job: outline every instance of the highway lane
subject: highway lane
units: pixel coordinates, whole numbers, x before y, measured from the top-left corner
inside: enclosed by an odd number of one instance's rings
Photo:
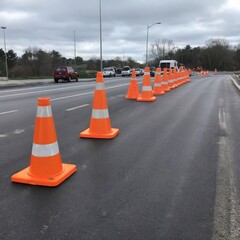
[[[30,89],[13,89],[20,91],[0,93],[5,106],[0,111],[19,110],[16,112],[0,115],[1,131],[0,145],[1,158],[0,177],[0,204],[1,214],[0,239],[151,239],[219,239],[220,233],[224,237],[236,234],[235,230],[230,231],[229,226],[234,226],[238,220],[237,212],[230,214],[229,209],[237,209],[238,183],[235,174],[239,173],[238,152],[237,147],[239,142],[236,127],[239,116],[237,112],[239,97],[227,75],[204,77],[193,77],[191,82],[158,98],[154,103],[141,103],[124,99],[129,79],[115,79],[111,83],[106,81],[106,87],[116,87],[107,90],[109,109],[112,125],[120,129],[120,134],[112,140],[79,139],[79,132],[88,127],[91,111],[92,93],[83,94],[94,90],[94,83],[66,84],[75,87],[59,91],[51,90],[63,86],[52,86]],[[32,92],[38,89],[45,90],[52,99],[61,99],[53,101],[52,105],[59,144],[64,162],[77,164],[78,172],[57,188],[48,188],[10,183],[10,178],[13,173],[29,165],[34,121],[36,110],[36,99],[41,93],[30,93],[25,95],[5,96],[10,94]],[[220,212],[224,212],[227,217],[221,222]],[[230,205],[224,205],[225,200],[230,197],[231,201]],[[69,95],[82,95],[62,99]],[[234,153],[223,156],[225,152]],[[221,181],[227,177],[228,182]],[[226,197],[222,196],[222,190]]]
[[[45,96],[50,97],[53,105],[58,105],[61,109],[64,104],[66,106],[64,110],[73,111],[78,109],[78,108],[90,106],[91,107],[93,95],[95,84],[95,82],[87,82],[77,83],[71,82],[70,84],[64,83],[54,84],[45,86],[35,87],[28,87],[9,89],[0,91],[0,99],[1,103],[0,108],[0,116],[3,116],[0,119],[0,123],[2,127],[5,131],[10,131],[15,122],[15,118],[17,118],[20,127],[22,121],[24,127],[27,119],[33,119],[36,109],[37,98]],[[115,88],[123,87],[127,87],[129,82],[129,78],[114,78],[106,79],[105,83],[106,89],[110,91]],[[57,106],[53,111],[58,111]],[[0,132],[3,136],[5,133]],[[85,96],[87,97],[87,101],[85,100]],[[28,114],[32,114],[27,117]]]

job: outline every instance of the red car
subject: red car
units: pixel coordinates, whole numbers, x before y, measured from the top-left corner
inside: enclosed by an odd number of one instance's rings
[[[59,79],[66,80],[69,82],[73,79],[75,79],[77,82],[78,80],[79,75],[78,74],[72,67],[68,66],[58,66],[60,67],[56,67],[53,72],[53,76],[55,83],[58,83]]]

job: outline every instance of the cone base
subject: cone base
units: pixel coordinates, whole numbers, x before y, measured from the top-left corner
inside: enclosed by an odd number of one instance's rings
[[[129,100],[135,100],[141,95],[136,96],[132,96],[132,97],[126,95],[125,98]]]
[[[62,164],[62,169],[63,169],[62,173],[52,178],[51,177],[47,178],[38,177],[30,176],[28,172],[29,172],[29,167],[28,167],[13,175],[12,174],[11,181],[13,182],[27,184],[44,186],[53,187],[57,186],[60,184],[74,173],[77,171],[76,165],[70,164]]]
[[[154,92],[153,90],[153,95],[164,95],[166,93],[162,91],[163,92]]]
[[[169,88],[168,89],[164,89],[164,92],[168,92],[172,90]]]
[[[116,137],[120,130],[115,128],[111,128],[111,132],[106,134],[95,133],[91,133],[89,132],[89,128],[84,131],[80,133],[80,137],[83,138],[92,138],[107,139],[111,139],[115,137]]]
[[[137,101],[142,102],[152,102],[156,100],[156,97],[154,96],[150,98],[143,98],[141,97],[137,98]]]

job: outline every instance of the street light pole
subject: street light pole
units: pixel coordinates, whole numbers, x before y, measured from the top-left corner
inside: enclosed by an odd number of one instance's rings
[[[75,69],[76,71],[76,42],[75,29],[74,31],[74,57]]]
[[[102,15],[101,11],[102,13],[101,8],[101,0],[99,0],[99,10],[100,24],[100,70],[102,73],[102,16],[100,15]]]
[[[2,25],[1,29],[3,29],[4,42],[5,54],[5,59],[6,73],[6,77],[8,81],[8,70],[7,57],[6,46],[5,33],[6,27],[3,27]]]
[[[146,47],[146,66],[148,66],[148,35],[149,29],[155,25],[160,24],[161,24],[161,22],[157,22],[151,25],[147,25],[147,32]]]

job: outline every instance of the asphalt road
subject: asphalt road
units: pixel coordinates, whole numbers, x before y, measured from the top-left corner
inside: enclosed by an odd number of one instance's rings
[[[122,239],[126,240],[193,239],[239,239],[239,217],[240,167],[239,161],[240,143],[239,125],[240,121],[240,95],[230,79],[229,75],[211,75],[207,77],[192,76],[192,81],[160,97],[155,102],[149,103],[130,101],[124,98],[128,88],[129,78],[113,78],[105,80],[110,115],[112,127],[120,128],[120,134],[113,140],[79,139],[79,133],[89,127],[95,82],[62,83],[36,87],[11,88],[0,91],[0,239],[100,239],[113,240]],[[64,163],[72,163],[77,165],[77,172],[56,188],[51,188],[12,183],[10,179],[12,174],[28,166],[30,159],[36,111],[37,97],[49,96],[52,101],[52,107],[61,155]]]

